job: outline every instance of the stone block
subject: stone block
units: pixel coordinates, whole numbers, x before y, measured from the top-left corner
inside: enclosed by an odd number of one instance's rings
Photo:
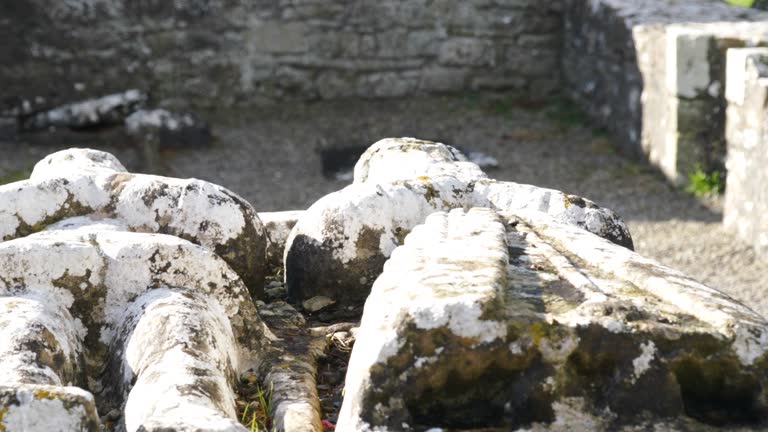
[[[450,68],[437,66],[423,70],[421,82],[419,86],[420,89],[427,92],[448,92],[456,88],[464,87],[467,79],[472,73],[464,68]]]
[[[713,41],[711,34],[691,29],[684,26],[670,26],[667,30],[666,66],[665,81],[668,91],[674,96],[680,98],[695,98],[706,93],[713,80],[710,74],[710,65],[708,60],[710,55],[710,47]]]
[[[763,369],[768,357],[768,321],[734,300],[679,273],[577,227],[559,223],[538,212],[524,211],[498,214],[490,209],[474,209],[434,213],[412,231],[386,264],[367,301],[347,375],[337,431],[504,430],[708,430],[729,422],[758,427],[764,425],[768,407],[761,395],[766,379]]]
[[[308,51],[310,44],[310,39],[308,36],[310,30],[305,23],[299,22],[255,21],[248,30],[246,41],[248,48],[256,52],[275,53],[302,53]]]
[[[743,48],[729,50],[727,60],[727,95],[728,99],[726,136],[728,152],[727,165],[728,172],[724,208],[724,224],[746,242],[752,245],[764,256],[768,251],[768,190],[765,186],[768,179],[765,168],[768,161],[768,48]]]
[[[316,85],[319,96],[324,99],[345,98],[351,97],[356,95],[356,88],[355,84],[356,76],[355,72],[341,70],[328,70],[318,74]]]
[[[420,71],[406,71],[404,72],[384,72],[361,75],[358,79],[357,88],[357,95],[364,97],[403,97],[408,95],[415,91],[418,87],[420,76]]]
[[[438,62],[443,65],[456,66],[493,66],[495,62],[495,53],[491,41],[482,39],[470,38],[451,38],[443,42],[438,49]]]
[[[559,73],[559,68],[557,51],[553,49],[525,48],[517,46],[508,46],[504,51],[504,69],[515,71],[520,74],[527,77],[556,77]]]

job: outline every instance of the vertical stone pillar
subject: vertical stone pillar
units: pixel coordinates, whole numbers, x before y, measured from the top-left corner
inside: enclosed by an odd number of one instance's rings
[[[729,50],[727,56],[727,84],[726,96],[728,101],[726,135],[728,154],[727,164],[728,172],[724,214],[724,224],[763,253],[768,252],[768,189],[766,185],[768,174],[765,169],[768,162],[768,48],[743,48]]]

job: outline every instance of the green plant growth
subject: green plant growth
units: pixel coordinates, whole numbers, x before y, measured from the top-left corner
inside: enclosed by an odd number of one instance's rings
[[[725,188],[724,178],[721,174],[721,172],[716,170],[709,173],[705,172],[700,165],[697,164],[692,172],[688,176],[688,184],[685,188],[686,192],[690,193],[698,197],[705,197],[714,195],[723,192]]]
[[[750,7],[762,10],[768,10],[768,0],[724,0],[729,4],[736,6],[745,7]]]
[[[32,169],[20,169],[22,170],[17,170],[6,173],[0,176],[0,185],[28,179],[31,173]]]
[[[249,401],[240,416],[240,423],[247,427],[252,432],[272,432],[276,431],[272,421],[271,413],[273,408],[272,403],[272,385],[267,391],[260,386],[256,385],[256,392],[248,396]]]

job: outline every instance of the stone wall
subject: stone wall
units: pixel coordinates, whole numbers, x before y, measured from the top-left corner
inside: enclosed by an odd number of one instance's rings
[[[761,252],[768,253],[768,190],[766,186],[767,178],[765,168],[768,163],[768,48],[743,48],[729,51],[727,61],[727,125],[726,132],[728,155],[727,167],[729,172],[725,200],[724,222],[727,227],[733,230],[743,239],[752,244]]]
[[[475,89],[511,89],[530,95],[546,95],[558,85],[559,73],[557,66],[561,28],[561,1],[524,0],[417,0],[404,2],[392,0],[254,0],[246,2],[231,0],[120,0],[37,0],[0,3],[0,36],[5,42],[0,49],[0,81],[4,86],[5,107],[21,107],[19,99],[26,100],[26,108],[106,94],[135,87],[149,91],[161,105],[250,105],[274,100],[349,97],[392,97],[421,92],[439,92]]]
[[[563,77],[569,92],[588,112],[592,118],[618,136],[621,149],[628,154],[647,157],[672,181],[682,184],[696,164],[707,170],[721,169],[725,153],[724,135],[725,107],[723,88],[725,69],[725,53],[728,48],[765,43],[768,36],[768,14],[752,10],[728,6],[724,3],[693,0],[674,2],[658,0],[567,0],[564,15]]]

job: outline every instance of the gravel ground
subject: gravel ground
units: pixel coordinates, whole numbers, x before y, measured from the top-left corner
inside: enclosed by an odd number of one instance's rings
[[[749,246],[740,242],[721,227],[721,198],[702,202],[670,186],[649,167],[616,154],[609,138],[590,129],[579,113],[558,100],[546,106],[485,95],[378,101],[334,101],[309,104],[288,104],[247,111],[201,113],[213,123],[217,142],[209,149],[165,152],[163,174],[205,179],[228,187],[251,201],[259,212],[305,208],[325,194],[340,188],[350,182],[323,175],[323,152],[332,149],[361,149],[383,137],[408,136],[436,140],[492,155],[499,161],[499,168],[487,171],[491,177],[557,189],[584,196],[619,213],[630,226],[637,251],[688,273],[711,286],[723,290],[764,315],[768,315],[768,297],[762,294],[768,286],[768,258],[757,258]],[[90,146],[114,152],[131,170],[142,171],[139,157],[119,133],[56,133],[22,137],[23,144],[0,145],[5,155],[0,161],[0,182],[20,176],[45,154],[70,146]]]

